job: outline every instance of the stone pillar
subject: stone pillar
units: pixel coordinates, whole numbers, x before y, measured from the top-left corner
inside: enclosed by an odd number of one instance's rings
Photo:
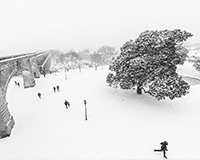
[[[35,78],[40,78],[39,65],[38,67],[37,57],[32,57],[31,61],[32,59],[31,63],[32,67],[32,69],[34,77]]]
[[[14,118],[13,120],[13,116],[11,116],[8,110],[8,103],[6,102],[5,93],[1,87],[0,89],[0,138],[4,138],[10,136],[12,128],[14,127],[15,123]]]
[[[34,87],[35,85],[35,81],[32,74],[28,71],[24,70],[23,72],[22,70],[22,75],[24,84],[24,88]]]
[[[32,71],[31,62],[30,58],[23,60],[23,64],[22,69],[23,67],[22,71],[22,75],[24,83],[24,88],[34,87],[36,83],[35,82],[34,76]]]

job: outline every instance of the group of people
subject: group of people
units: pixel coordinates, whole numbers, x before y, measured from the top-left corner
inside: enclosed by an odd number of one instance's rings
[[[164,159],[165,157],[167,159],[166,155],[166,151],[168,151],[167,147],[168,143],[169,142],[165,141],[160,143],[161,144],[161,148],[159,149],[154,149],[154,152],[160,151],[158,152],[163,152]],[[64,104],[66,107],[66,109],[70,108],[70,102],[65,99]],[[58,93],[60,88],[58,84],[56,87],[53,87],[54,92],[56,92],[57,89]],[[38,96],[41,100],[41,94],[39,91]],[[85,99],[84,102],[85,106],[87,102],[86,101]],[[19,81],[18,84],[15,80],[15,84],[18,85]]]
[[[20,83],[16,81],[13,82],[15,82],[15,86],[16,86],[20,87]]]
[[[69,103],[66,99],[64,102],[64,104],[66,107],[66,109],[70,108],[70,101]]]
[[[53,87],[54,94],[56,91],[56,89],[58,93],[60,88],[59,85],[55,86],[57,87]]]
[[[56,92],[56,91],[59,92],[60,88],[58,84],[56,87],[53,87],[53,91]],[[41,93],[39,91],[38,94],[37,94],[40,99],[41,99]]]
[[[70,108],[70,102],[66,100],[65,99],[64,104],[66,107],[66,109]],[[60,86],[58,84],[56,87],[53,87],[54,94],[57,90],[58,93],[60,90]],[[41,99],[41,95],[42,96],[40,92],[37,93],[39,94],[37,94],[40,99]]]

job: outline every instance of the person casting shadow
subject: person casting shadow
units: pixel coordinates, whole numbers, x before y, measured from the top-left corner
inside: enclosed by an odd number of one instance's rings
[[[169,142],[165,141],[160,143],[161,145],[161,149],[154,149],[154,152],[159,151],[163,151],[163,153],[164,159],[165,157],[167,159],[166,155],[166,151],[168,151],[167,147],[168,143]]]

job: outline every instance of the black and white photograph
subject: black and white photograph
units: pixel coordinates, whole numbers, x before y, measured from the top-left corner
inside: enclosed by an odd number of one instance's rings
[[[5,0],[0,2],[0,160],[69,160],[73,159],[90,160],[119,160],[140,159],[144,160],[177,159],[183,160],[188,159],[200,159],[200,106],[200,0],[194,0]]]

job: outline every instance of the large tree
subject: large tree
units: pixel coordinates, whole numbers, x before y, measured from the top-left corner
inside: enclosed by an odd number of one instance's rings
[[[176,72],[177,64],[182,64],[185,58],[186,48],[183,47],[183,41],[186,41],[187,38],[192,36],[192,34],[188,32],[175,29],[175,30],[147,31],[141,33],[135,41],[131,40],[127,41],[121,48],[121,52],[119,56],[115,59],[108,68],[115,73],[109,73],[106,80],[109,85],[116,88],[129,89],[133,89],[137,88],[137,93],[142,95],[142,90],[150,95],[155,97],[159,100],[168,97],[171,99],[187,94],[190,86],[187,82],[183,81],[181,77],[180,78]]]

